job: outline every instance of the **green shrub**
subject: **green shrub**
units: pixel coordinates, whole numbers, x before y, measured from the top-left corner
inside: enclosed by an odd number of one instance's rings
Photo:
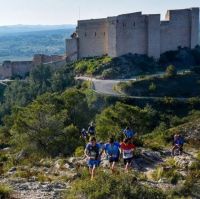
[[[177,184],[178,180],[181,179],[181,175],[177,172],[175,168],[165,169],[165,167],[161,166],[159,167],[153,172],[152,177],[156,180],[158,181],[159,180],[163,178],[165,178],[172,184]]]
[[[175,67],[176,66],[170,65],[169,65],[166,70],[166,76],[169,77],[173,77],[177,75],[177,71]]]
[[[156,90],[156,86],[155,83],[152,82],[149,86],[149,90],[150,92],[154,92]]]
[[[11,193],[12,193],[12,190],[8,185],[4,184],[0,184],[0,198],[4,199],[8,199],[9,198]]]
[[[76,148],[75,152],[75,156],[78,157],[80,157],[84,155],[84,147],[83,146],[79,146],[81,147]]]
[[[137,182],[135,177],[130,174],[112,175],[107,174],[105,173],[101,173],[92,181],[91,182],[89,178],[83,178],[74,182],[70,191],[66,194],[66,198],[69,199],[83,198],[94,199],[127,199],[132,198],[145,199],[149,198],[154,199],[160,198],[158,199],[166,198],[165,194],[161,191],[161,190],[143,185],[141,185]]]

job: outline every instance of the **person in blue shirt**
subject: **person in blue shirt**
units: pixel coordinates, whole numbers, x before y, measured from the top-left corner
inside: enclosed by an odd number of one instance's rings
[[[91,137],[90,140],[90,141],[87,145],[85,149],[85,156],[86,156],[88,160],[87,165],[88,163],[89,171],[91,176],[91,180],[93,180],[95,174],[95,170],[99,165],[99,164],[101,153],[99,144],[97,144],[96,139],[95,137]]]
[[[87,140],[88,136],[88,135],[87,131],[83,128],[81,131],[81,137],[85,140]]]
[[[181,155],[183,151],[184,140],[183,136],[179,134],[175,134],[174,136],[173,145],[172,152],[172,156],[176,155],[175,154],[175,150],[178,149],[179,149],[179,154]]]
[[[126,127],[123,132],[125,137],[125,138],[132,139],[136,133],[128,127]]]
[[[88,134],[91,136],[95,136],[95,127],[93,123],[94,122],[91,122],[88,128]]]
[[[110,167],[113,173],[115,170],[115,164],[119,161],[120,149],[119,151],[120,145],[119,143],[114,141],[114,138],[110,137],[112,138],[110,138],[108,143],[106,143],[104,148],[105,152],[110,164]]]

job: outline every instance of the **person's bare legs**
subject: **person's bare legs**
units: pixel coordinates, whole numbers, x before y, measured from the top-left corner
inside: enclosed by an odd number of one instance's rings
[[[115,162],[113,161],[111,165],[111,169],[114,174],[115,171]]]
[[[125,172],[127,172],[128,174],[129,168],[129,163],[127,162],[125,166]]]
[[[174,145],[172,149],[172,156],[175,156],[174,151],[179,147],[176,145]]]
[[[94,164],[92,169],[91,167],[91,180],[93,180],[94,179],[95,171],[96,166]]]

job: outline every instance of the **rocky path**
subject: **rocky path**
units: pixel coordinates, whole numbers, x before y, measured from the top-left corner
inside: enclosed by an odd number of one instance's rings
[[[72,157],[64,160],[63,159],[53,160],[49,163],[50,167],[40,166],[36,168],[29,168],[31,172],[31,170],[39,171],[40,169],[42,172],[46,171],[47,176],[55,176],[64,177],[66,180],[59,180],[59,178],[56,180],[46,182],[42,182],[38,180],[36,176],[33,175],[28,178],[17,178],[15,174],[20,168],[11,169],[4,177],[0,177],[0,183],[10,185],[14,191],[12,195],[12,199],[63,199],[62,195],[66,190],[70,188],[70,182],[79,177],[80,175],[76,169],[81,167],[86,166],[86,161],[83,157],[81,158]],[[153,151],[149,149],[139,148],[133,162],[133,169],[138,172],[144,175],[148,176],[149,173],[154,172],[157,167],[163,165],[168,158],[171,158],[171,154],[169,150],[157,151]],[[180,156],[177,156],[173,158],[177,167],[181,168],[180,172],[184,175],[186,175],[187,167],[191,165],[195,160],[194,153],[193,152],[189,153],[186,153]],[[147,179],[146,180],[138,179],[138,182],[142,184],[167,190],[174,188],[175,186],[168,182],[165,182],[163,178],[158,181]],[[104,171],[109,172],[107,168],[109,164],[107,160],[103,158],[102,160],[101,167]],[[119,172],[124,172],[123,168],[124,166],[121,161],[118,165]],[[46,164],[45,160],[41,160],[41,164]]]
[[[67,183],[60,183],[38,182],[33,179],[26,181],[28,180],[23,179],[19,179],[15,178],[17,179],[3,179],[2,178],[1,183],[10,185],[12,187],[13,191],[12,197],[10,198],[17,199],[61,199],[62,197],[62,192],[66,190],[69,186]]]

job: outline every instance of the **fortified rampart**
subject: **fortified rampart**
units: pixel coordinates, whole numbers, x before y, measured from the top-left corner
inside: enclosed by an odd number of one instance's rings
[[[120,56],[127,53],[140,54],[145,54],[155,58],[159,58],[161,54],[167,51],[175,50],[179,47],[186,47],[193,48],[198,44],[199,22],[199,8],[189,8],[191,9],[173,10],[168,10],[164,21],[161,21],[160,14],[143,15],[141,12],[120,15],[115,17],[111,17],[100,19],[84,20],[78,21],[77,31],[73,35],[73,39],[66,39],[66,54],[69,60],[74,60],[87,57],[107,55],[113,57]]]
[[[59,55],[53,55],[35,54],[32,61],[4,61],[2,65],[0,65],[0,79],[10,78],[13,76],[19,76],[23,78],[24,77],[30,72],[33,67],[42,64],[48,64],[53,66],[51,67],[58,67],[62,66],[65,62],[65,56]]]

